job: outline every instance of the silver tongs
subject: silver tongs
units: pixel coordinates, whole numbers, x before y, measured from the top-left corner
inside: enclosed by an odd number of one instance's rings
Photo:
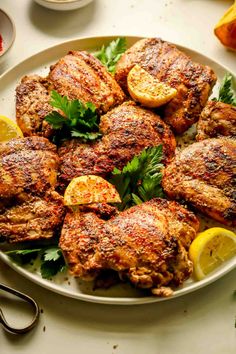
[[[16,296],[17,297],[22,299],[30,304],[33,308],[33,316],[32,320],[28,326],[21,328],[16,328],[9,325],[0,307],[0,322],[6,330],[14,334],[23,334],[31,330],[36,324],[38,320],[39,316],[39,307],[35,300],[23,293],[9,287],[1,283],[0,284],[0,290],[10,293]]]

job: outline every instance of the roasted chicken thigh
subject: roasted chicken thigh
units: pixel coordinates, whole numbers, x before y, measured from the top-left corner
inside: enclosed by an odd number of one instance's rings
[[[50,188],[55,186],[57,178],[57,171],[59,163],[59,159],[56,153],[56,146],[52,144],[45,138],[34,136],[36,137],[32,137],[17,139],[13,139],[8,142],[0,144],[0,198],[8,198],[13,197],[23,192],[33,193],[37,195],[42,195]]]
[[[216,76],[211,68],[194,62],[185,54],[173,45],[158,38],[146,38],[137,42],[123,54],[117,65],[115,77],[123,89],[127,91],[127,76],[131,68],[137,63],[144,69],[159,80],[167,83],[178,91],[177,96],[170,101],[164,108],[163,115],[166,122],[171,125],[175,132],[181,133],[188,129],[191,125],[197,121],[202,110],[206,103],[212,88],[216,81]]]
[[[187,250],[191,242],[195,238],[199,225],[197,218],[193,214],[177,203],[161,199],[154,199],[141,205],[133,207],[105,221],[95,213],[91,211],[78,211],[74,213],[70,212],[66,216],[60,240],[60,244],[72,274],[86,280],[94,279],[103,269],[111,269],[117,271],[122,278],[128,278],[136,287],[154,289],[171,285],[176,286],[182,283],[192,273],[192,265],[188,258]]]
[[[92,144],[82,144],[77,140],[73,140],[65,143],[59,150],[59,154],[61,162],[59,179],[61,184],[67,184],[73,177],[91,174],[99,175],[104,177],[109,175],[112,171],[114,167],[121,168],[137,154],[138,154],[146,147],[156,146],[163,143],[164,160],[167,161],[173,156],[175,150],[176,144],[174,136],[170,129],[160,118],[160,117],[151,111],[143,109],[132,102],[127,102],[110,111],[105,115],[101,117],[100,130],[104,136],[98,141]]]
[[[198,141],[209,138],[213,138],[226,136],[236,138],[236,107],[222,102],[214,101],[208,101],[205,107],[202,112],[199,120],[197,126],[197,134],[196,138]]]
[[[177,155],[169,165],[165,168],[162,184],[165,191],[170,199],[183,199],[191,204],[203,213],[227,225],[236,225],[236,140],[227,138],[216,138],[212,139],[208,139],[192,144]]]
[[[63,96],[67,96],[70,99],[79,99],[84,103],[91,102],[95,105],[99,114],[103,114],[121,103],[125,100],[125,95],[122,90],[113,77],[100,62],[99,60],[89,53],[84,51],[71,51],[52,66],[47,77],[41,77],[37,75],[31,75],[23,77],[16,89],[16,116],[17,122],[25,136],[38,135],[49,137],[52,135],[53,131],[50,125],[44,120],[45,116],[53,110],[50,104],[50,94],[51,90],[55,90]]]
[[[16,119],[17,123],[21,129],[25,136],[37,135],[46,137],[50,137],[53,131],[51,125],[47,123],[44,119],[46,115],[50,113],[53,109],[49,102],[50,100],[50,86],[53,86],[48,80],[37,75],[29,75],[31,76],[26,76],[21,79],[21,83],[17,86],[16,91]]]
[[[54,189],[56,184],[59,159],[56,153],[56,147],[44,138],[35,136],[26,138],[13,139],[8,142],[0,144],[0,239],[10,242],[17,242],[47,239],[54,236],[63,221],[64,213],[64,206],[63,199]]]
[[[20,195],[16,198],[1,200],[0,205],[0,238],[9,242],[15,242],[43,240],[53,237],[59,229],[63,222],[65,212],[64,207],[63,199],[56,191],[47,191],[44,196],[40,197],[24,193]]]
[[[113,77],[101,63],[101,62],[88,52],[82,51],[70,51],[67,55],[59,60],[56,64],[51,66],[50,72],[48,78],[52,83],[53,81],[54,89],[62,95],[66,96],[70,99],[80,99],[83,103],[92,102],[96,107],[99,113],[105,113],[115,106],[120,104],[124,101],[125,96],[122,90]]]

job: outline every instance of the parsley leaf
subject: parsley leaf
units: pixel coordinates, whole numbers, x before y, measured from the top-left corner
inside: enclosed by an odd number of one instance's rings
[[[58,109],[63,112],[64,115],[55,110],[54,110],[45,117],[45,120],[52,126],[55,131],[53,138],[53,143],[59,144],[62,140],[69,139],[73,137],[79,138],[86,142],[87,141],[95,140],[101,136],[99,132],[99,118],[97,114],[95,105],[90,102],[84,104],[78,99],[73,100],[69,100],[66,96],[61,96],[57,91],[53,90],[51,92],[51,99],[50,103],[53,107]]]
[[[233,78],[231,74],[230,73],[226,73],[219,89],[219,94],[218,98],[214,98],[213,100],[222,102],[236,106],[236,95],[233,88]]]
[[[113,175],[110,182],[114,184],[120,195],[122,202],[120,206],[120,210],[123,210],[133,205],[138,204],[156,197],[163,197],[163,192],[161,184],[163,164],[161,162],[163,155],[162,145],[158,145],[160,146],[147,148],[142,151],[140,155],[136,156],[121,170],[114,168],[112,173]]]
[[[50,278],[55,275],[59,272],[62,272],[66,268],[64,258],[61,250],[57,247],[53,247],[46,250],[44,252],[41,258],[41,265],[40,269],[42,277],[47,279]]]
[[[21,265],[24,265],[30,263],[31,261],[36,259],[41,249],[26,249],[24,250],[15,250],[6,252],[6,253],[12,260]]]
[[[44,253],[43,258],[46,261],[54,261],[58,260],[61,256],[61,251],[58,247],[54,247],[52,248],[46,249]]]
[[[43,278],[48,279],[60,272],[65,271],[66,267],[65,261],[61,249],[54,246],[55,247],[45,248],[29,249],[21,250],[16,250],[5,252],[12,260],[21,265],[25,265],[38,258],[41,264],[40,267],[40,271]]]
[[[126,39],[122,37],[112,41],[109,45],[105,47],[103,44],[102,48],[93,55],[98,58],[100,60],[103,65],[107,67],[108,71],[114,74],[116,65],[121,56],[126,50],[127,45],[126,44]]]

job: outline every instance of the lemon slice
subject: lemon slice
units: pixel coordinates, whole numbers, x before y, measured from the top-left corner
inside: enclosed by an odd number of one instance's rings
[[[177,95],[177,90],[166,84],[160,81],[151,75],[145,70],[138,65],[135,65],[130,71],[127,78],[128,90],[132,98],[147,107],[153,108],[158,107],[165,104]]]
[[[64,204],[69,206],[85,204],[94,203],[120,203],[121,201],[119,194],[113,185],[102,178],[98,176],[92,175],[88,175],[86,176],[81,176],[73,179],[70,183],[66,189],[64,196]]]
[[[189,256],[193,263],[195,276],[199,280],[203,279],[207,275],[221,265],[222,263],[236,255],[236,234],[233,232],[223,228],[217,227],[207,229],[207,230],[198,234],[198,235],[192,243],[189,250]]]
[[[23,133],[22,132],[16,123],[10,119],[4,116],[0,115],[0,143],[8,141],[14,138],[21,137],[23,137]]]

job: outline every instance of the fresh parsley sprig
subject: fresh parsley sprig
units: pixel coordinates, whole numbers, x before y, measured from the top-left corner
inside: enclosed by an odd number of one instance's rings
[[[103,65],[107,67],[108,71],[114,74],[116,65],[121,56],[126,50],[127,45],[126,44],[126,39],[122,37],[121,38],[117,38],[117,39],[112,41],[108,46],[104,46],[103,44],[102,48],[97,52],[93,55],[98,58],[101,62]]]
[[[233,86],[233,78],[231,74],[230,73],[226,73],[221,84],[219,89],[219,93],[218,98],[214,98],[213,100],[222,102],[236,106],[236,95]]]
[[[136,156],[121,170],[114,168],[111,183],[115,185],[120,195],[122,202],[119,208],[123,210],[133,205],[142,203],[155,197],[163,197],[163,191],[161,186],[162,172],[164,166],[161,162],[163,158],[163,152],[162,145],[158,145],[160,146],[147,148],[142,151],[140,155]]]
[[[46,248],[28,249],[14,250],[6,252],[6,253],[12,260],[21,265],[25,265],[30,263],[38,259],[40,260],[40,271],[42,278],[48,279],[60,272],[65,271],[66,267],[65,261],[61,249],[55,246],[54,247]]]
[[[59,144],[62,140],[69,139],[73,137],[79,138],[86,142],[87,141],[92,141],[100,137],[101,135],[99,132],[99,118],[97,114],[95,105],[90,102],[84,104],[78,99],[73,100],[69,100],[66,96],[61,96],[57,91],[53,90],[51,92],[51,99],[50,103],[53,107],[58,109],[63,112],[63,115],[55,110],[54,110],[45,117],[45,121],[46,121],[51,125],[55,131],[53,138],[53,143]]]

